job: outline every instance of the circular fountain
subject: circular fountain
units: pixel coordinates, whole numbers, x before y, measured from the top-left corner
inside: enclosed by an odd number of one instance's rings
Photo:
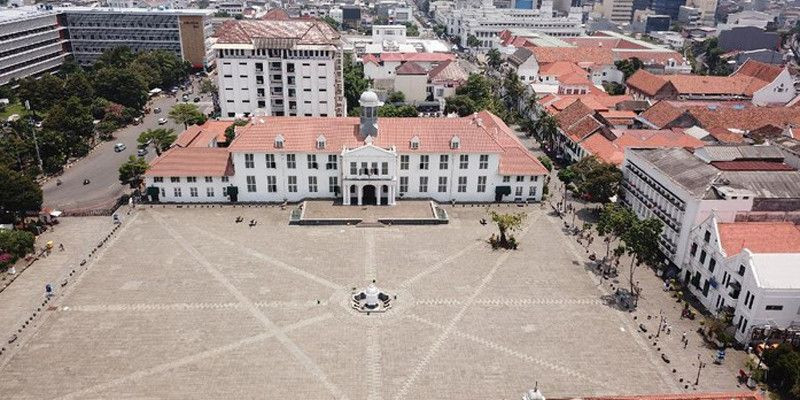
[[[374,283],[370,283],[365,290],[353,294],[352,299],[352,307],[357,311],[366,313],[377,312],[384,312],[391,308],[391,299],[389,295],[380,291]]]

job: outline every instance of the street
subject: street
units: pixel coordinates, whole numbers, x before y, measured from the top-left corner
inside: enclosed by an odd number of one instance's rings
[[[162,127],[174,129],[176,133],[182,132],[183,128],[169,119],[168,113],[176,101],[175,97],[162,95],[150,101],[148,105],[151,109],[162,108],[159,114],[152,113],[145,115],[140,125],[130,125],[115,132],[115,139],[100,144],[88,155],[73,164],[60,175],[48,180],[43,186],[43,206],[56,209],[77,210],[108,207],[117,198],[129,189],[118,181],[118,167],[132,155],[136,155],[138,135],[145,130]],[[210,104],[209,95],[203,95],[203,101],[197,104],[201,111]],[[114,152],[115,143],[124,143],[127,149],[121,152]],[[155,149],[151,146],[146,157],[148,161],[155,157]],[[167,124],[158,125],[158,118],[167,118]],[[86,185],[82,184],[86,178],[91,182]],[[199,96],[197,89],[191,97]],[[61,185],[57,185],[57,179],[61,181]],[[180,99],[181,91],[176,98]]]

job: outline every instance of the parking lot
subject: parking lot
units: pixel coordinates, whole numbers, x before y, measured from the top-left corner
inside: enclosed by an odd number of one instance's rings
[[[0,398],[207,398],[414,399],[453,398],[482,399],[518,398],[537,383],[546,397],[678,392],[684,389],[629,315],[608,304],[607,292],[585,265],[584,253],[562,234],[559,220],[537,207],[501,209],[528,212],[524,229],[516,233],[521,248],[516,251],[492,251],[485,241],[496,228],[477,223],[487,215],[484,207],[448,207],[449,225],[364,228],[345,226],[289,227],[288,211],[275,207],[243,208],[143,208],[128,216],[114,238],[71,287],[52,301],[54,306],[34,332],[29,332],[0,357]],[[367,315],[352,310],[349,299],[354,288],[362,288],[374,280],[381,290],[396,298],[387,313]],[[697,388],[704,391],[733,390],[732,380],[708,379]],[[233,222],[238,216],[259,221],[255,227]]]

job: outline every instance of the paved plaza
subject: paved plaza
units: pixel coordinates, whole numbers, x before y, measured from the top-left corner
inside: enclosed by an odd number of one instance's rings
[[[585,266],[584,250],[562,234],[560,221],[538,206],[501,207],[503,211],[527,211],[526,227],[518,233],[519,251],[492,251],[485,240],[497,228],[477,222],[486,216],[486,207],[446,207],[451,219],[449,225],[366,228],[347,226],[288,226],[289,211],[274,207],[248,208],[143,208],[126,217],[122,226],[82,274],[51,302],[52,307],[16,342],[0,357],[0,399],[143,398],[435,399],[515,399],[537,382],[546,397],[680,392],[679,376],[695,379],[688,367],[676,374],[637,327],[639,321],[607,304],[607,290]],[[348,301],[354,288],[362,289],[373,280],[394,299],[387,313],[367,315],[353,311]],[[701,390],[736,390],[733,379],[712,379],[715,366],[709,366]],[[259,221],[255,227],[234,223],[236,216]]]

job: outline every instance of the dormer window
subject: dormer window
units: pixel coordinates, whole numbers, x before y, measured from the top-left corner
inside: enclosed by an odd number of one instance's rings
[[[321,135],[317,137],[316,142],[316,148],[322,150],[320,149],[325,149],[326,144],[326,140],[324,136],[322,135]]]
[[[453,136],[451,139],[450,144],[450,148],[454,150],[459,149],[460,147],[460,138],[457,136]]]
[[[410,140],[410,147],[412,150],[416,150],[419,149],[420,143],[419,137],[415,136]]]
[[[274,143],[274,147],[280,149],[284,147],[284,137],[281,135],[279,135],[275,137]]]

